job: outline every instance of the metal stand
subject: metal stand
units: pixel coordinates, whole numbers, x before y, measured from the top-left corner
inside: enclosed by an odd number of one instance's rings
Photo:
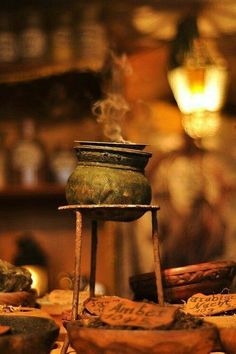
[[[129,214],[140,212],[142,216],[146,212],[151,212],[152,220],[152,235],[154,258],[154,268],[156,280],[158,300],[158,303],[163,306],[164,304],[164,300],[162,280],[160,255],[157,213],[159,206],[149,205],[69,205],[60,207],[59,210],[71,210],[75,212],[76,218],[75,252],[75,265],[74,284],[72,308],[72,320],[76,320],[78,316],[79,295],[80,289],[81,266],[82,246],[82,234],[83,218],[87,217],[92,220],[91,227],[91,252],[90,275],[90,297],[94,297],[95,293],[97,246],[97,222],[99,219],[104,220],[111,220],[108,216],[112,213],[116,213],[129,212]],[[69,340],[67,336],[60,354],[66,354],[69,344]]]

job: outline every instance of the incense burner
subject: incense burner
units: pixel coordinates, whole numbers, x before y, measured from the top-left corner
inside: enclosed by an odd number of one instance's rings
[[[78,165],[69,178],[66,187],[66,198],[69,204],[90,205],[149,205],[151,201],[151,187],[144,173],[145,168],[152,153],[144,152],[145,145],[116,143],[102,142],[88,142],[80,141],[76,144],[75,149],[78,161]],[[132,212],[132,215],[125,215],[123,212],[122,215],[113,217],[108,215],[105,219],[110,220],[130,221],[136,219],[141,216],[140,211],[136,213]]]

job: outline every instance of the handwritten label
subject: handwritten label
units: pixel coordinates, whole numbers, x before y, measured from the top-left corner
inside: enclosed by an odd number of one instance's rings
[[[201,316],[206,316],[224,312],[236,309],[236,294],[220,294],[204,295],[199,293],[194,295],[188,299],[187,303],[184,308],[184,311],[192,315]]]
[[[111,303],[113,305],[121,300],[121,298],[116,296],[100,296],[102,297],[90,298],[84,302],[84,308],[92,314],[95,315],[99,316],[103,313],[105,306]]]
[[[153,328],[157,328],[164,325],[169,325],[173,322],[175,313],[177,311],[177,307],[171,306],[162,306],[155,304],[151,304],[140,302],[134,302],[130,300],[125,299],[121,299],[115,303],[108,303],[104,308],[102,313],[100,317],[101,321],[113,326],[132,326],[152,329]]]

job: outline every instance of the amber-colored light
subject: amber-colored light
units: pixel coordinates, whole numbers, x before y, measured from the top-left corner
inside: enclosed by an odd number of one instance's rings
[[[198,68],[178,67],[169,72],[168,77],[170,85],[179,108],[183,114],[193,114],[196,112],[215,112],[220,110],[223,106],[225,95],[225,90],[227,82],[227,71],[224,66],[210,65],[202,68]]]
[[[224,66],[210,65],[203,68],[196,68],[178,67],[169,72],[168,79],[178,106],[183,115],[182,124],[185,131],[188,135],[194,138],[202,138],[214,135],[220,126],[220,117],[218,113],[224,104],[225,94],[227,83],[227,71]]]
[[[32,279],[32,283],[31,288],[36,290],[38,297],[40,297],[47,293],[48,289],[48,277],[46,269],[44,267],[35,265],[25,265],[24,268],[28,269],[31,274]]]
[[[198,26],[198,22],[196,16],[188,16],[180,21],[175,39],[173,42],[170,58],[170,70],[168,73],[168,80],[174,96],[180,110],[183,114],[182,124],[185,131],[193,138],[201,138],[214,134],[220,125],[219,113],[224,103],[227,84],[228,74],[223,58],[220,56],[213,42],[202,38],[199,33]]]
[[[205,138],[211,136],[212,136],[216,133],[220,126],[221,119],[219,113],[201,112],[196,112],[196,113],[188,115],[183,115],[182,121],[182,125],[186,133],[190,136],[195,139]]]

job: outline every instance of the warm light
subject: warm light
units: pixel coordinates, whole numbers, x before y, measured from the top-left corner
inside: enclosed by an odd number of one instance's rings
[[[36,290],[38,297],[40,297],[44,295],[47,292],[48,288],[48,277],[46,269],[44,267],[35,265],[25,265],[24,268],[28,269],[31,274],[32,278],[32,283],[31,288]]]
[[[214,134],[217,130],[220,124],[219,112],[224,104],[226,89],[228,82],[228,74],[224,59],[219,54],[215,45],[212,41],[201,38],[199,32],[197,19],[195,15],[184,17],[179,23],[176,38],[174,39],[170,53],[170,70],[168,73],[168,80],[174,96],[180,110],[183,114],[182,125],[187,134],[194,138],[203,138]]]
[[[182,113],[187,114],[192,114],[196,112],[215,112],[220,110],[224,102],[225,94],[225,90],[227,83],[227,71],[224,66],[210,65],[203,68],[196,68],[178,67],[170,71],[168,75],[169,82],[178,106]]]
[[[176,32],[176,28],[175,24],[180,15],[178,11],[170,11],[162,10],[158,9],[158,10],[151,6],[144,5],[142,6],[137,6],[134,10],[132,21],[135,28],[137,30],[143,34],[147,34],[153,38],[157,38],[160,40],[168,40],[172,39]]]
[[[201,112],[188,115],[184,115],[182,119],[182,124],[185,131],[188,135],[195,139],[208,137],[209,136],[213,136],[217,131],[220,125],[220,117],[218,113],[214,113]]]

